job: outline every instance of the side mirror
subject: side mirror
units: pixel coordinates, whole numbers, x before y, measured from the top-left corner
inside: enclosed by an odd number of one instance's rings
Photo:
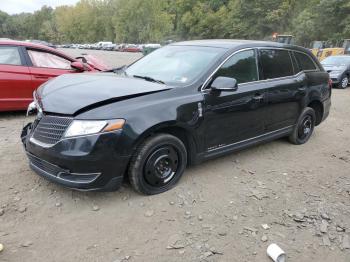
[[[71,63],[71,67],[79,71],[84,71],[86,70],[84,64],[82,62],[76,61]]]
[[[80,60],[84,63],[87,63],[87,59],[82,55],[88,55],[86,54],[81,54],[82,56],[74,58]]]
[[[234,78],[224,77],[220,76],[215,79],[211,85],[211,89],[212,91],[227,92],[233,92],[237,90],[238,88],[238,84],[236,79]]]

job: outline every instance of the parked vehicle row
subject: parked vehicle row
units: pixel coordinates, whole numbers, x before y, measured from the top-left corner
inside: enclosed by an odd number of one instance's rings
[[[144,52],[144,50],[147,54],[156,49],[160,48],[162,46],[159,44],[138,44],[140,45],[134,44],[115,44],[111,42],[97,42],[99,43],[91,44],[68,44],[58,45],[58,47],[65,48],[89,49],[100,50],[112,51],[129,52]]]
[[[113,73],[69,74],[61,76],[41,86],[34,95],[35,102],[30,106],[29,111],[37,111],[36,120],[23,128],[21,138],[32,169],[41,176],[67,187],[82,190],[113,190],[119,187],[126,175],[136,191],[145,194],[157,194],[168,190],[175,186],[188,166],[244,148],[283,137],[289,137],[291,143],[299,145],[307,142],[316,127],[328,117],[331,103],[331,83],[329,75],[308,49],[281,43],[235,40],[204,40],[172,44],[155,51],[122,70],[118,70]]]

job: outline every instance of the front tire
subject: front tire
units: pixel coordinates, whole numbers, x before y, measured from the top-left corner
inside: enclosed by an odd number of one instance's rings
[[[299,117],[297,123],[294,128],[292,133],[289,137],[289,141],[294,144],[296,145],[300,145],[305,143],[308,141],[312,134],[315,126],[316,119],[316,115],[314,109],[308,107],[304,109],[304,110]]]
[[[147,139],[139,146],[131,160],[129,170],[129,175],[130,183],[137,192],[148,195],[158,194],[166,191],[175,186],[183,174],[187,164],[187,151],[182,141],[176,137],[168,134],[158,134]]]
[[[349,77],[346,75],[344,75],[341,79],[339,83],[339,88],[343,89],[347,88],[347,87],[349,83]]]

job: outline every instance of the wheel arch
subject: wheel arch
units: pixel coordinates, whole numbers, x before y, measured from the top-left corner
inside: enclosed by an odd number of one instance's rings
[[[308,107],[312,108],[315,112],[316,116],[316,120],[315,125],[318,126],[322,121],[324,113],[324,109],[323,104],[320,100],[313,100],[309,102]]]
[[[161,133],[173,135],[179,139],[183,142],[186,148],[187,152],[187,161],[188,165],[193,165],[196,161],[197,148],[197,144],[196,140],[192,134],[191,131],[184,127],[178,125],[172,121],[171,122],[167,122],[155,125],[149,128],[142,133],[136,140],[133,146],[132,153],[133,155],[140,144],[148,138]]]

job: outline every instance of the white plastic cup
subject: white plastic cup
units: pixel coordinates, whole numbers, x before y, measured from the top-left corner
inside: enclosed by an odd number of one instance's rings
[[[286,255],[284,251],[276,244],[270,244],[267,249],[267,253],[270,258],[275,262],[285,262],[286,260]]]

